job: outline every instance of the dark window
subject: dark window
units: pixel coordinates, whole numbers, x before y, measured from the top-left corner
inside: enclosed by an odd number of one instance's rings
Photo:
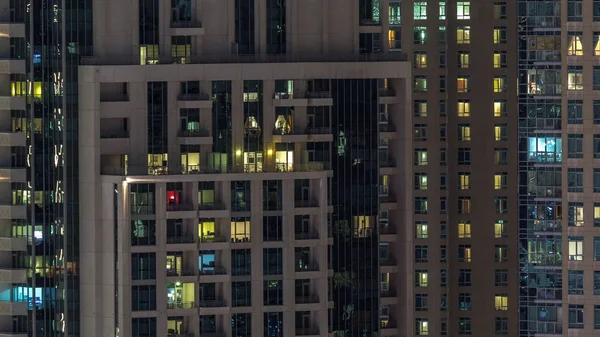
[[[255,15],[254,11],[255,5],[255,0],[235,0],[235,41],[237,45],[237,50],[234,50],[235,53],[244,54],[254,54],[255,50]]]
[[[156,278],[156,260],[155,253],[132,253],[131,258],[132,280],[148,280]]]
[[[156,328],[157,318],[153,317],[147,317],[143,318],[132,318],[132,337],[156,337],[157,333]]]
[[[273,211],[282,209],[282,180],[264,180],[263,183],[263,210],[268,211]]]
[[[283,281],[279,280],[273,280],[269,281],[263,281],[263,301],[265,306],[276,305],[283,305]]]
[[[267,0],[267,13],[266,17],[267,21],[267,54],[286,54],[286,0]]]
[[[283,273],[283,255],[282,248],[263,248],[263,275],[279,275]]]
[[[156,227],[155,220],[136,220],[131,222],[131,234],[132,246],[151,245],[156,245]]]
[[[264,315],[264,337],[283,337],[283,312],[265,312]]]
[[[132,311],[145,311],[156,310],[156,285],[140,285],[138,286],[132,286],[132,291],[131,295],[132,301]]]
[[[232,276],[249,275],[251,274],[251,256],[250,249],[238,249],[236,250],[232,250]]]
[[[232,295],[231,293],[232,299],[232,307],[240,307],[251,306],[252,292],[251,285],[251,281],[242,281],[238,282],[231,282]]]

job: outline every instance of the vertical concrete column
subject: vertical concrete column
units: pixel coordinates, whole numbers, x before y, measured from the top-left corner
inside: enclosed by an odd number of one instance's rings
[[[155,206],[156,228],[156,245],[157,249],[156,254],[156,261],[157,265],[156,274],[156,294],[157,316],[160,317],[167,317],[167,293],[166,286],[167,282],[166,277],[166,255],[167,251],[166,246],[167,241],[166,220],[166,183],[155,183]],[[157,332],[160,334],[167,335],[167,319],[157,319]]]
[[[330,4],[329,0],[322,0],[322,5],[321,3],[322,9],[322,25],[322,48],[321,46],[322,52],[326,54],[331,52],[329,47],[330,45],[330,33],[329,24],[331,24],[330,19],[329,21],[330,15]],[[354,5],[353,7],[358,9],[358,5]],[[296,31],[297,27],[294,27],[294,31]],[[292,1],[296,2],[299,0],[294,0]]]
[[[179,110],[177,106],[177,100],[179,88],[179,82],[168,82],[167,95],[167,105],[168,113],[167,117],[168,137],[168,166],[169,172],[181,172],[181,159],[178,139],[177,137],[179,129]]]
[[[130,95],[129,96],[135,108],[130,114],[129,121],[131,126],[130,131],[130,149],[128,163],[130,169],[129,171],[135,174],[141,172],[135,172],[140,170],[147,172],[146,168],[148,163],[148,159],[147,155],[148,151],[147,145],[148,131],[147,83],[148,82],[129,82]]]

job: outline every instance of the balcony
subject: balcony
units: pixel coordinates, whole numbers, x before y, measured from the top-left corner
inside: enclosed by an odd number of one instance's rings
[[[119,155],[128,154],[130,151],[130,145],[129,132],[122,130],[118,131],[106,132],[101,132],[100,137],[101,155]]]
[[[26,251],[27,249],[27,239],[24,237],[0,237],[0,251]]]
[[[195,242],[195,236],[191,235],[181,235],[179,236],[167,236],[167,244],[194,244]]]
[[[170,24],[170,32],[172,36],[196,36],[205,34],[205,30],[202,26],[201,22],[196,19],[197,16],[194,10],[190,13],[192,14],[188,13],[188,17],[184,18],[182,17],[178,17],[178,13],[173,13]]]
[[[393,322],[389,321],[389,319],[385,320],[380,321],[380,332],[381,336],[395,336],[398,334],[398,330],[397,325]]]
[[[194,333],[192,332],[184,332],[174,333],[168,332],[167,337],[194,337]],[[204,334],[203,335],[204,337]]]
[[[194,276],[195,274],[194,270],[190,269],[182,269],[170,268],[172,269],[167,269],[166,272],[167,277],[183,277]]]
[[[319,234],[316,232],[295,232],[295,240],[318,240],[319,238]]]
[[[105,94],[100,97],[100,118],[126,118],[130,116],[131,110],[133,110],[133,104],[130,100],[129,95],[125,93],[116,93],[112,94]]]
[[[226,335],[224,332],[220,332],[210,331],[212,332],[201,331],[200,333],[202,337],[226,337]]]
[[[312,172],[325,171],[330,170],[329,163],[325,162],[318,162],[310,162],[303,164],[299,164],[277,163],[275,165],[275,172]],[[265,172],[269,172],[268,166]]]
[[[396,129],[395,127],[389,120],[387,124],[379,124],[379,128],[380,136],[382,139],[386,139],[388,140],[397,138]]]
[[[534,232],[539,232],[539,235],[544,235],[552,233],[556,233],[560,234],[562,231],[562,220],[537,220],[530,224]]]
[[[393,257],[389,257],[385,258],[380,259],[380,269],[382,273],[394,273],[398,272],[398,267],[396,261]]]
[[[397,167],[395,161],[391,160],[387,160],[385,161],[381,161],[379,162],[380,172],[381,175],[393,175],[397,174]]]
[[[28,309],[28,302],[18,302],[0,301],[0,315],[5,316],[23,316],[27,315]],[[25,283],[26,281],[21,282]]]
[[[199,215],[202,218],[221,218],[230,216],[230,210],[228,210],[225,204],[218,202],[212,203],[202,203],[198,205]]]
[[[23,74],[26,72],[25,61],[24,59],[0,58],[0,59],[0,74],[9,74],[13,73],[16,74]]]
[[[0,219],[26,219],[27,217],[27,206],[25,205],[0,205]]]
[[[397,99],[396,92],[394,89],[388,88],[384,88],[380,90],[379,95],[379,104],[395,104],[397,103]]]
[[[295,208],[318,208],[319,206],[319,202],[314,200],[295,200]]]
[[[330,127],[307,127],[305,128],[298,128],[290,131],[279,129],[275,129],[273,132],[273,142],[276,143],[305,142],[311,141],[320,142],[333,142],[333,135]]]
[[[27,137],[25,133],[19,132],[0,132],[0,146],[9,147],[23,147],[27,145],[26,142]]]
[[[379,197],[379,201],[381,210],[394,210],[398,208],[398,204],[396,199],[395,196],[391,195],[380,195]]]
[[[0,166],[0,181],[13,182],[25,182],[27,179],[26,170],[25,168],[7,167],[1,168]]]
[[[396,227],[388,224],[388,225],[384,226],[380,226],[379,229],[380,241],[385,242],[394,242],[398,239]]]
[[[183,93],[178,96],[177,100],[178,100],[177,104],[179,108],[191,108],[208,109],[212,109],[213,103],[209,95],[204,93]]]
[[[196,306],[195,302],[168,302],[167,304],[167,308],[168,310],[187,309],[192,309],[196,308]]]
[[[221,266],[207,267],[203,266],[199,271],[200,281],[204,283],[217,283],[229,281],[230,277],[225,269]]]
[[[333,100],[329,91],[295,91],[291,93],[287,92],[275,92],[273,96],[273,105],[276,107],[295,107],[318,106],[333,106]]]
[[[199,129],[195,130],[182,130],[178,132],[179,143],[182,145],[210,145],[213,143],[213,139],[208,130],[204,129]]]

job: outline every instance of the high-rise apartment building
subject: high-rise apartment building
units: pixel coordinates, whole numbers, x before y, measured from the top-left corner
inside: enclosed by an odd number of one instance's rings
[[[268,336],[374,336],[385,330],[388,335],[401,335],[398,325],[380,325],[380,278],[379,213],[384,210],[393,224],[405,211],[403,190],[412,181],[411,168],[399,165],[412,158],[411,94],[410,65],[402,53],[382,48],[375,32],[383,27],[361,26],[359,3],[349,6],[347,1],[237,0],[205,1],[123,0],[94,2],[93,56],[80,59],[79,82],[80,307],[82,336]],[[383,268],[402,274],[386,260]]]
[[[600,69],[597,65],[600,54],[600,1],[572,1],[518,1],[519,29],[518,51],[519,63],[519,206],[521,288],[520,305],[520,336],[532,336],[593,335],[600,326],[600,301],[596,297],[600,292],[600,273],[597,266],[600,256],[600,205],[598,195],[600,183],[600,101],[596,91],[600,89]]]
[[[384,41],[383,51],[403,51],[411,59],[413,67],[413,102],[410,112],[412,120],[406,128],[412,128],[413,156],[400,165],[413,165],[411,188],[402,191],[408,201],[407,214],[397,213],[389,216],[389,225],[381,224],[382,324],[398,324],[404,330],[396,332],[402,336],[427,335],[440,336],[483,335],[517,335],[519,328],[518,312],[519,288],[518,272],[519,236],[517,174],[518,114],[517,105],[516,4],[509,1],[435,1],[361,0],[361,32],[376,34],[374,40]],[[386,264],[397,265],[397,269],[387,268]],[[386,232],[399,233],[390,237]]]

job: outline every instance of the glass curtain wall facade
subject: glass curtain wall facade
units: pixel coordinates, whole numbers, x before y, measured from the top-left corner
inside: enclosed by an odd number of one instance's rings
[[[563,293],[563,284],[567,284],[567,280],[563,280],[563,221],[574,216],[567,213],[563,206],[561,184],[564,140],[561,128],[562,90],[561,77],[561,1],[518,1],[518,10],[520,28],[518,40],[519,94],[519,163],[520,295],[520,336],[524,337],[536,335],[562,335],[564,314],[562,305]]]

